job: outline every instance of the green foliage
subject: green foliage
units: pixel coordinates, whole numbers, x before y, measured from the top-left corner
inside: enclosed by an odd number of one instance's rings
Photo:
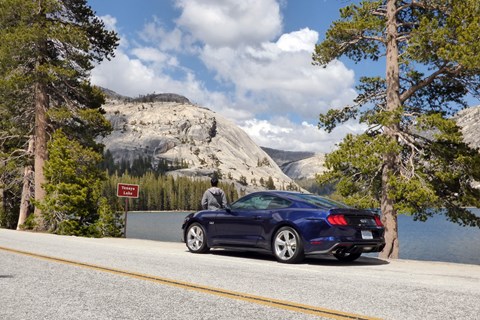
[[[382,155],[385,150],[395,150],[398,146],[383,135],[371,135],[365,134],[356,136],[349,134],[340,145],[338,149],[326,156],[325,165],[330,171],[318,176],[317,180],[321,185],[326,186],[336,183],[336,191],[343,199],[348,204],[364,208],[372,208],[379,207],[381,192]]]
[[[312,193],[324,196],[329,196],[330,198],[331,194],[335,191],[335,185],[326,183],[322,185],[319,184],[316,178],[309,178],[307,179],[295,180],[295,183],[303,189],[304,189]],[[299,187],[295,188],[293,184],[291,186],[287,186],[287,190],[295,190]]]
[[[141,176],[132,176],[127,173],[123,175],[113,174],[104,182],[102,189],[102,193],[114,210],[114,212],[120,212],[125,210],[125,199],[116,197],[116,192],[118,183],[122,183],[135,184],[140,186],[139,199],[127,199],[128,210],[133,211],[176,211],[201,210],[201,199],[205,190],[210,187],[210,181],[207,179],[194,179],[187,177],[179,177],[175,178],[169,175],[158,175],[150,171]],[[232,202],[238,199],[239,195],[235,186],[233,183],[229,184],[220,181],[219,187],[223,189],[226,194],[228,202]]]
[[[239,179],[238,180],[239,183],[244,186],[247,186],[248,184],[247,180],[245,176],[241,175]]]
[[[104,197],[100,197],[98,203],[98,213],[99,217],[96,223],[97,229],[101,237],[119,237],[123,236],[124,224],[122,213],[118,211],[114,212],[108,202],[108,199]]]
[[[443,118],[437,114],[431,114],[419,118],[418,128],[426,137],[418,135],[416,145],[420,148],[424,143],[428,148],[423,147],[423,152],[412,157],[411,146],[407,144],[403,145],[389,139],[384,135],[348,135],[335,151],[326,156],[326,165],[329,171],[319,176],[318,181],[322,187],[336,183],[336,193],[340,199],[353,206],[364,208],[380,208],[382,181],[383,154],[387,151],[394,152],[403,156],[401,163],[397,163],[396,171],[388,178],[389,197],[395,201],[395,208],[398,212],[412,215],[416,219],[424,221],[438,209],[443,209],[444,214],[451,220],[464,225],[478,225],[479,219],[461,207],[465,204],[480,207],[480,191],[472,186],[473,180],[480,181],[480,153],[470,148],[463,142],[461,133],[453,120]]]
[[[217,132],[217,125],[216,120],[217,119],[213,118],[212,125],[209,130],[209,136],[210,138],[214,138],[216,136]]]
[[[266,189],[271,190],[275,190],[275,185],[273,180],[271,176],[269,176],[266,183]]]
[[[327,32],[325,41],[315,47],[314,62],[320,65],[325,65],[337,57],[344,55],[357,62],[367,58],[377,60],[382,55],[381,50],[381,45],[373,41],[370,41],[370,37],[374,37],[383,32],[385,27],[384,21],[377,16],[373,15],[372,11],[382,5],[383,1],[362,1],[360,5],[352,4],[347,6],[340,11],[341,19],[333,23],[331,27]],[[354,45],[348,45],[351,39],[355,39]]]
[[[259,159],[257,161],[257,167],[267,166],[267,167],[271,165],[270,162],[267,157],[263,157],[265,158]]]
[[[0,223],[0,227],[13,229],[16,228],[18,217],[21,190],[22,172],[21,168],[11,159],[3,158],[2,152],[0,154]]]
[[[324,41],[316,46],[313,56],[314,63],[325,66],[335,59],[345,56],[356,62],[366,59],[377,60],[388,53],[392,59],[385,60],[389,78],[373,77],[363,77],[357,87],[358,95],[353,104],[338,110],[331,110],[319,116],[319,127],[331,132],[338,125],[355,118],[368,127],[365,133],[357,136],[348,135],[335,151],[327,156],[326,163],[330,170],[318,178],[319,183],[325,186],[336,183],[336,194],[349,204],[361,207],[378,207],[387,198],[392,201],[395,212],[412,214],[415,219],[425,220],[440,208],[450,220],[465,225],[480,226],[480,220],[461,207],[468,206],[480,206],[480,190],[472,188],[473,181],[480,181],[480,153],[463,143],[462,133],[450,116],[466,105],[465,96],[469,93],[480,98],[480,11],[480,2],[473,0],[365,1],[342,8],[340,19],[332,24]]]
[[[54,130],[62,128],[64,133],[71,139],[100,152],[101,147],[94,142],[96,137],[110,132],[111,126],[104,118],[100,107],[104,100],[104,96],[98,88],[92,87],[89,81],[91,71],[96,63],[113,56],[114,50],[118,44],[118,38],[115,32],[106,30],[104,23],[95,15],[85,0],[66,1],[61,0],[26,1],[20,0],[0,0],[0,171],[14,163],[16,175],[0,173],[0,184],[6,185],[8,193],[10,186],[23,183],[22,175],[24,166],[32,162],[33,155],[26,152],[30,135],[35,135],[37,145],[35,149],[36,164],[35,172],[41,178],[43,162],[48,157],[39,150],[45,150],[47,141],[41,138],[51,136]],[[47,114],[47,124],[43,126],[36,122]],[[19,201],[21,192],[17,192],[13,201]],[[69,230],[77,227],[70,223],[65,228]]]
[[[162,175],[170,171],[188,168],[188,164],[184,159],[180,160],[176,159],[172,161],[165,159],[154,160],[151,156],[140,156],[136,158],[131,162],[124,158],[119,162],[115,162],[112,153],[108,150],[104,153],[104,158],[101,164],[101,168],[106,170],[109,175],[117,174],[118,175],[128,174],[138,178],[149,172],[153,173],[157,176]],[[221,179],[222,177],[220,170],[216,172],[218,178]]]
[[[105,178],[104,172],[100,170],[99,165],[102,156],[92,149],[83,147],[79,142],[68,138],[61,130],[56,130],[49,145],[49,159],[45,165],[45,175],[47,182],[44,186],[46,192],[46,196],[43,202],[36,204],[42,209],[48,229],[52,232],[60,234],[83,236],[92,236],[115,235],[117,221],[106,203],[105,199],[101,198],[101,192],[102,182]]]

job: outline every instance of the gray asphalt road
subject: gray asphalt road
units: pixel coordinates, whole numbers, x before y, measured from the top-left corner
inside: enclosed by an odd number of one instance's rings
[[[301,265],[286,265],[277,263],[271,257],[249,253],[228,253],[221,251],[198,256],[187,252],[184,244],[130,239],[94,239],[30,233],[0,229],[0,247],[53,257],[164,279],[217,289],[222,292],[233,292],[273,299],[351,314],[388,319],[480,319],[480,266],[446,263],[399,260],[388,262],[372,258],[362,258],[354,263],[342,264],[330,259],[308,259]],[[0,249],[0,319],[270,319],[319,319],[310,314],[216,294],[169,285],[134,276],[49,260]]]

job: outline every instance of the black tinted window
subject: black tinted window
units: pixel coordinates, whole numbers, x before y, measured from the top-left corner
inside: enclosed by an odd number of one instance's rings
[[[347,205],[333,200],[314,195],[310,194],[299,194],[295,196],[300,200],[303,201],[320,208],[325,208],[329,209],[336,208],[350,208]]]
[[[291,203],[287,200],[270,195],[256,195],[247,198],[241,199],[237,201],[231,205],[232,210],[256,210],[275,209],[289,207]]]
[[[291,202],[287,200],[280,198],[276,197],[272,197],[272,198],[268,206],[268,209],[273,209],[286,208],[290,206],[291,204]]]

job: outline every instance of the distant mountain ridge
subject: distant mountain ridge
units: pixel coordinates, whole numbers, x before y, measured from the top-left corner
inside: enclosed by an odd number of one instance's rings
[[[281,150],[265,147],[260,147],[280,166],[284,164],[301,160],[314,156],[315,154],[314,152],[296,151],[287,151]]]
[[[273,160],[277,163],[286,175],[295,180],[310,179],[314,179],[316,175],[322,173],[327,169],[324,167],[325,155],[320,153],[309,152],[299,151],[301,152],[293,151],[286,151],[263,147],[261,148],[268,153]]]

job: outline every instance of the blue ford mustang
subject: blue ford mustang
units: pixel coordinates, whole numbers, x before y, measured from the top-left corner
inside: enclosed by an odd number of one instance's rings
[[[194,253],[205,253],[211,248],[220,248],[263,251],[273,253],[278,262],[287,263],[296,263],[302,261],[305,255],[333,254],[339,261],[353,261],[360,257],[362,253],[381,251],[385,245],[384,236],[384,228],[379,216],[372,211],[355,209],[343,204],[316,195],[284,191],[266,191],[252,193],[241,198],[224,210],[210,211],[205,210],[188,215],[182,225],[184,242],[189,250]]]

